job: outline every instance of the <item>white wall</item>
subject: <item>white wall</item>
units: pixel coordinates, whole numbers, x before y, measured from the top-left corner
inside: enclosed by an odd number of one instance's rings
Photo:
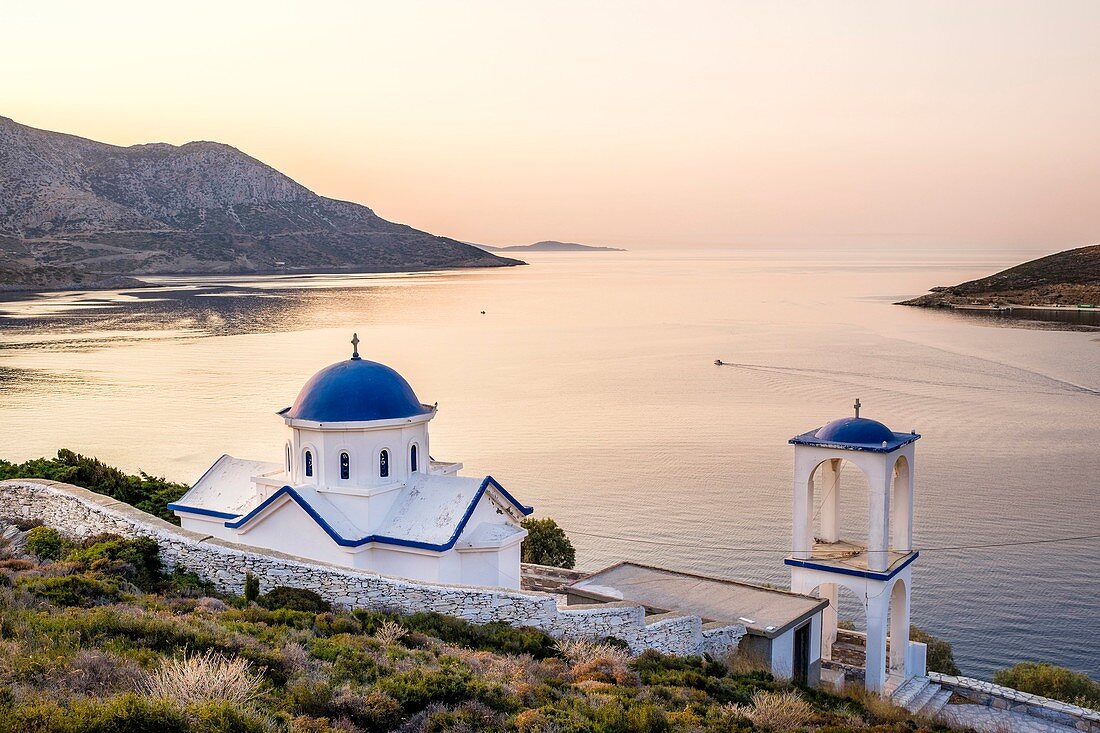
[[[288,428],[292,459],[291,479],[295,485],[310,484],[318,486],[369,488],[407,481],[410,474],[410,447],[415,442],[419,448],[418,471],[428,473],[429,440],[426,420],[378,428],[330,429],[295,427]],[[340,454],[346,451],[350,456],[350,475],[348,480],[340,479]],[[383,448],[389,451],[389,476],[384,478],[379,475],[379,458]],[[307,449],[313,452],[314,476],[306,477],[304,469],[304,454]]]

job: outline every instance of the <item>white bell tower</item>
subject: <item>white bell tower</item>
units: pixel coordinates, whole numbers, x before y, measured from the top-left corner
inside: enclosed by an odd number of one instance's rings
[[[909,643],[911,565],[919,554],[912,549],[914,458],[915,442],[921,437],[915,432],[898,434],[879,422],[859,417],[860,401],[855,400],[855,417],[835,420],[822,427],[789,439],[795,447],[792,554],[783,562],[791,567],[791,591],[818,595],[831,601],[824,613],[822,636],[822,660],[830,660],[837,635],[837,607],[839,586],[849,589],[862,601],[867,626],[865,679],[867,689],[886,693],[888,676],[891,689],[906,679],[925,673],[924,645]],[[863,472],[868,484],[868,526],[864,537],[842,538],[840,532],[841,463],[846,460]],[[820,523],[815,537],[815,496],[820,497]]]

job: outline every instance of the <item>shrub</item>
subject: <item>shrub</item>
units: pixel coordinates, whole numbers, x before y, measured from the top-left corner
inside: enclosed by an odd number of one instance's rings
[[[760,690],[772,690],[775,686],[774,679],[769,673],[761,671],[745,674],[731,675],[724,664],[701,657],[678,657],[665,655],[649,650],[635,659],[631,665],[640,675],[642,684],[650,686],[662,686],[685,687],[702,691],[718,702],[744,705],[750,703],[753,695]]]
[[[956,676],[960,674],[960,670],[955,662],[951,643],[924,631],[915,626],[910,626],[910,640],[927,644],[927,670],[935,672]]]
[[[246,574],[243,593],[246,603],[251,603],[256,601],[260,594],[259,580],[250,572]]]
[[[142,688],[152,697],[173,700],[185,705],[213,702],[222,702],[241,707],[251,702],[260,694],[262,683],[261,678],[253,673],[249,662],[240,658],[229,659],[217,652],[209,651],[188,657],[164,660],[158,669],[150,673]]]
[[[500,689],[490,687],[472,675],[470,670],[451,658],[442,658],[440,669],[432,670],[419,667],[384,678],[378,684],[378,689],[398,701],[406,713],[418,712],[433,703],[452,705],[475,700],[483,703],[496,710],[511,711],[517,706],[518,701],[505,695]]]
[[[521,552],[522,562],[572,569],[575,565],[575,549],[564,531],[550,518],[539,519],[527,518],[522,523],[522,527],[528,531],[528,536],[522,541]]]
[[[555,640],[545,633],[530,627],[514,627],[502,622],[497,622],[481,625],[436,613],[423,612],[404,616],[396,614],[358,610],[353,613],[361,622],[366,633],[373,634],[387,621],[394,622],[411,632],[418,632],[441,639],[451,645],[512,655],[529,654],[538,659],[556,656],[558,652]]]
[[[731,712],[752,721],[756,725],[766,728],[782,731],[806,726],[814,717],[813,709],[796,691],[774,692],[760,690],[752,696],[752,706],[731,706]]]
[[[107,582],[89,574],[79,574],[56,577],[21,578],[20,585],[34,595],[55,605],[70,607],[76,606],[85,607],[112,602],[121,596],[117,583]]]
[[[400,624],[386,619],[375,631],[374,636],[382,645],[387,646],[395,643],[405,636],[407,632]]]
[[[1087,707],[1096,708],[1100,707],[1100,684],[1086,675],[1061,667],[1045,663],[1025,662],[996,672],[993,679],[996,684],[1016,689],[1021,691]]]
[[[617,664],[624,665],[628,663],[631,657],[628,651],[619,646],[597,641],[585,639],[563,639],[556,642],[556,646],[561,656],[573,664],[579,664],[602,660],[606,660]]]
[[[161,583],[161,562],[159,554],[159,546],[156,541],[148,537],[128,539],[113,535],[99,535],[84,541],[83,547],[72,550],[64,556],[66,560],[79,564],[85,568],[121,575],[131,581],[140,589],[147,592],[157,590]]]
[[[343,681],[351,681],[363,684],[373,682],[383,673],[382,668],[371,652],[371,647],[377,643],[360,635],[343,634],[331,637],[314,639],[310,652],[318,659],[332,663],[333,678]]]
[[[502,724],[500,715],[484,705],[476,702],[470,702],[455,708],[430,709],[421,730],[425,733],[457,733],[469,731],[476,731],[480,733],[489,733],[506,730]]]
[[[132,661],[95,649],[81,649],[71,660],[67,669],[60,676],[58,681],[63,689],[90,695],[101,695],[112,692],[126,692],[136,690],[143,678],[144,674],[140,667]]]
[[[143,472],[138,475],[131,475],[91,457],[86,457],[66,449],[60,449],[54,459],[38,458],[17,465],[0,460],[0,479],[19,478],[41,478],[70,483],[119,500],[173,523],[179,524],[179,519],[167,509],[167,504],[180,498],[190,488],[186,485],[151,476]]]
[[[60,559],[64,546],[64,542],[57,530],[43,526],[37,526],[28,531],[26,543],[26,548],[28,552],[44,560],[56,560]]]
[[[402,716],[402,710],[399,702],[386,693],[373,691],[363,695],[354,693],[345,688],[338,692],[332,703],[335,711],[349,720],[355,725],[366,731],[379,731],[390,730],[396,727]]]
[[[316,613],[330,611],[332,606],[317,593],[311,590],[284,586],[277,586],[268,593],[258,597],[257,601],[259,605],[270,610],[283,609]]]
[[[27,733],[31,731],[77,733],[112,733],[119,731],[134,733],[185,733],[194,730],[176,703],[165,700],[153,700],[134,694],[103,699],[91,698],[76,699],[63,706],[55,700],[37,701],[10,707],[0,719],[0,730],[4,733]]]

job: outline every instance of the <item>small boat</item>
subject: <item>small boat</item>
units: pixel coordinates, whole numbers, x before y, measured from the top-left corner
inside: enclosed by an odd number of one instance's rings
[[[724,365],[724,362],[720,359],[716,359],[714,362],[715,365],[720,366]]]

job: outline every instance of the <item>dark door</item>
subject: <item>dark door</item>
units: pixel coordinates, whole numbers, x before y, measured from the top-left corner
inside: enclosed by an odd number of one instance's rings
[[[810,637],[811,623],[806,623],[794,631],[793,664],[793,679],[796,684],[805,685],[808,680],[810,649]]]

